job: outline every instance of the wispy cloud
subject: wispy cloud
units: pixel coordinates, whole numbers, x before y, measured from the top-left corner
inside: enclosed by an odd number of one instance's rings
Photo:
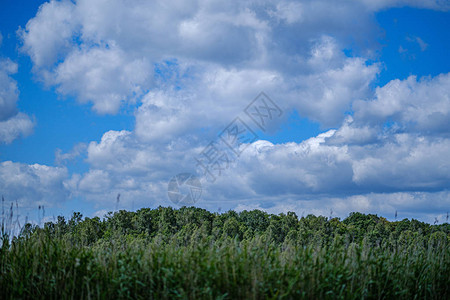
[[[428,44],[426,43],[419,37],[413,36],[415,37],[406,37],[407,41],[417,43],[419,45],[420,49],[422,52],[426,50],[428,48]]]
[[[71,151],[67,153],[63,153],[61,149],[56,149],[55,154],[55,162],[57,166],[59,166],[63,165],[68,161],[72,161],[74,160],[85,152],[87,148],[87,145],[83,143],[79,143],[75,145]]]

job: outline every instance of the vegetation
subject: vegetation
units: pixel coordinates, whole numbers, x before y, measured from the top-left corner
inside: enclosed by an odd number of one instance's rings
[[[294,213],[272,215],[258,210],[218,214],[194,207],[177,209],[160,207],[156,209],[143,208],[136,212],[121,211],[108,214],[102,221],[99,217],[83,219],[81,213],[75,213],[67,222],[63,216],[40,227],[26,224],[18,236],[10,238],[2,225],[2,235],[0,251],[0,299],[59,299],[63,298],[112,299],[118,298],[177,299],[322,299],[450,299],[450,224],[432,225],[413,220],[390,222],[379,216],[354,213],[344,220],[310,215],[300,218]]]

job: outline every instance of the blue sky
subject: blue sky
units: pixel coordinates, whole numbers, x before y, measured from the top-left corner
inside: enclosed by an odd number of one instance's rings
[[[19,1],[5,0],[0,3],[0,191],[7,201],[17,201],[20,216],[36,219],[38,205],[46,206],[46,219],[80,210],[86,216],[100,215],[117,208],[131,209],[173,205],[167,197],[167,183],[175,174],[196,171],[195,160],[229,123],[239,117],[258,134],[256,142],[241,145],[241,155],[227,166],[214,182],[204,181],[202,197],[195,205],[215,211],[261,208],[274,213],[296,211],[298,215],[311,213],[344,217],[351,211],[380,214],[391,220],[397,210],[398,216],[432,222],[437,218],[443,221],[450,206],[450,164],[447,158],[450,153],[450,63],[449,4],[441,1],[263,1],[257,4],[245,1],[234,4],[218,1],[179,1],[168,7],[161,1],[125,3],[121,1]],[[247,118],[244,109],[263,90],[283,111],[282,117],[272,119],[264,132]]]

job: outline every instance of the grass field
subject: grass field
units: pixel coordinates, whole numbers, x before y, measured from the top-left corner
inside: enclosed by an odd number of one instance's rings
[[[67,222],[61,216],[56,223],[47,223],[41,228],[29,225],[23,227],[20,236],[11,239],[4,229],[0,257],[0,299],[80,299],[113,299],[117,298],[150,299],[411,299],[450,299],[450,228],[449,224],[431,225],[412,220],[390,222],[378,216],[355,213],[343,220],[312,216],[299,218],[293,213],[273,215],[258,211],[236,213],[232,211],[222,214],[214,214],[198,208],[182,208],[178,210],[160,207],[156,209],[142,209],[136,212],[121,211],[103,218],[84,218],[77,213]]]

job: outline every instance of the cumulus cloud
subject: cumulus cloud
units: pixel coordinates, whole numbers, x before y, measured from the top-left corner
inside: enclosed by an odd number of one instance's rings
[[[345,112],[350,111],[352,102],[370,97],[372,92],[369,86],[380,70],[378,64],[368,64],[363,58],[348,58],[338,49],[335,39],[328,37],[322,37],[311,46],[308,58],[305,63],[313,70],[306,75],[290,76],[282,72],[256,69],[239,69],[205,65],[201,71],[178,63],[164,64],[164,74],[168,73],[173,74],[165,77],[166,89],[148,92],[141,100],[141,105],[136,112],[136,134],[142,141],[165,142],[188,135],[199,135],[201,131],[204,137],[206,127],[212,128],[214,134],[228,123],[236,116],[263,90],[288,114],[294,109],[310,119],[319,122],[325,128],[339,126],[345,117]]]
[[[30,165],[8,161],[0,162],[0,193],[4,196],[7,201],[17,201],[21,208],[28,209],[36,209],[38,205],[53,206],[58,202],[66,200],[69,195],[64,183],[69,173],[66,168],[53,167],[37,164]]]
[[[394,135],[392,139],[379,143],[372,148],[366,146],[363,151],[360,146],[343,145],[339,146],[326,144],[326,139],[333,136],[336,132],[332,131],[298,144],[293,143],[278,145],[268,148],[260,155],[252,155],[247,151],[237,165],[244,170],[235,171],[241,176],[245,175],[247,185],[252,184],[261,195],[274,191],[283,191],[287,194],[334,193],[362,193],[386,191],[400,191],[409,190],[416,191],[439,190],[448,188],[450,165],[445,158],[450,149],[450,141],[446,139],[435,139],[420,137],[416,137],[404,134]],[[268,187],[267,182],[273,183]]]
[[[311,80],[317,80],[316,68],[322,63],[321,69],[350,68],[361,63],[360,61],[342,63],[344,56],[334,56],[333,52],[340,41],[349,40],[351,31],[352,40],[358,42],[362,48],[375,44],[375,39],[369,42],[366,37],[377,31],[368,11],[361,5],[349,2],[338,4],[321,1],[308,1],[302,4],[292,1],[256,3],[248,1],[224,4],[218,1],[209,2],[197,1],[179,1],[168,7],[161,1],[127,3],[120,0],[106,2],[98,0],[92,1],[51,1],[42,5],[37,14],[20,32],[23,45],[21,50],[30,56],[35,73],[46,85],[55,86],[61,95],[74,95],[81,103],[92,103],[95,110],[101,113],[116,113],[122,104],[133,104],[150,89],[161,90],[153,73],[155,64],[175,58],[182,64],[207,69],[206,74],[191,84],[202,85],[205,79],[230,70],[233,76],[257,71],[280,75],[287,84],[293,84],[298,76],[311,76]],[[335,36],[334,40],[325,45],[321,40],[324,35]],[[313,44],[327,49],[316,49],[312,59],[310,51]],[[330,91],[321,101],[327,101],[334,96]],[[324,74],[330,78],[337,75]],[[233,94],[234,98],[238,98],[239,94]],[[226,87],[216,86],[220,90]]]
[[[276,85],[282,85],[285,91],[283,97],[289,100],[289,104],[326,127],[340,125],[342,113],[348,110],[353,99],[367,98],[369,84],[378,71],[378,65],[367,66],[366,59],[346,57],[340,50],[345,43],[353,43],[356,53],[370,55],[377,44],[376,39],[380,33],[374,21],[373,10],[402,5],[441,9],[446,8],[445,3],[438,1],[349,1],[341,3],[326,1],[303,1],[259,2],[243,1],[224,4],[219,1],[177,1],[169,7],[162,1],[128,3],[122,0],[106,1],[97,0],[59,1],[53,0],[42,5],[37,13],[20,32],[23,45],[21,49],[32,58],[35,73],[46,85],[54,86],[60,94],[73,96],[82,103],[92,103],[93,109],[100,113],[116,113],[122,105],[139,103],[142,98],[146,107],[151,97],[168,97],[166,88],[158,82],[154,66],[176,58],[179,64],[189,69],[184,87],[185,96],[189,91],[193,98],[188,105],[214,110],[215,103],[202,99],[215,96],[225,92],[228,99],[249,99],[248,95],[238,91],[230,85],[244,79],[253,87],[252,94],[258,93],[264,83],[266,92]],[[170,108],[182,106],[185,99],[168,100]],[[156,120],[156,127],[162,124],[170,121]],[[276,79],[268,83],[265,74]],[[202,90],[206,83],[213,84]],[[199,87],[190,92],[189,87]],[[189,111],[187,115],[196,113]]]
[[[276,89],[285,84],[281,75],[277,72],[261,71],[250,69],[244,70],[217,68],[209,68],[197,75],[196,81],[192,83],[190,79],[181,82],[186,88],[179,90],[170,88],[164,91],[150,92],[142,100],[142,104],[136,112],[136,133],[142,141],[165,142],[188,135],[198,135],[200,130],[204,130],[210,127],[213,131],[217,131],[237,115],[263,90],[272,95]],[[286,107],[287,103],[278,96],[280,105]]]
[[[10,143],[14,140],[21,136],[26,136],[32,133],[34,127],[34,123],[29,116],[23,113],[19,113],[14,116],[4,121],[0,121],[0,142],[6,143],[6,144]]]
[[[415,76],[411,76],[404,80],[394,80],[382,87],[378,87],[375,92],[376,96],[374,99],[367,101],[358,100],[353,103],[353,108],[355,112],[354,117],[356,123],[384,124],[390,122],[389,126],[396,127],[400,130],[410,132],[419,132],[425,134],[440,134],[448,137],[450,125],[450,73],[442,74],[434,78],[425,77],[418,80]]]
[[[300,143],[273,144],[259,141],[252,144],[226,176],[222,176],[212,189],[210,197],[233,184],[233,193],[240,194],[239,190],[246,191],[240,198],[266,207],[279,206],[276,202],[282,199],[314,200],[312,206],[321,207],[320,199],[364,199],[370,209],[378,211],[372,204],[373,194],[386,195],[391,200],[400,195],[409,199],[421,198],[420,207],[412,200],[409,209],[416,212],[422,209],[436,210],[443,209],[448,200],[450,165],[447,159],[450,152],[449,125],[428,126],[429,116],[439,112],[445,115],[450,111],[449,103],[448,74],[442,74],[434,78],[425,78],[421,80],[411,77],[402,81],[394,80],[377,90],[374,100],[356,102],[353,118],[349,116],[337,130],[332,130]],[[391,122],[400,122],[395,127]],[[264,203],[263,198],[267,198],[268,203]],[[227,202],[225,196],[222,201]]]
[[[39,9],[35,17],[29,20],[27,24],[27,32],[19,30],[23,38],[23,46],[22,50],[28,54],[33,62],[35,68],[42,68],[51,66],[53,64],[65,54],[69,53],[72,43],[72,36],[77,25],[73,18],[75,6],[71,1],[51,1],[43,4]]]
[[[293,102],[294,107],[300,112],[311,119],[320,122],[325,128],[339,126],[343,119],[345,112],[350,111],[352,102],[361,99],[365,99],[371,97],[371,91],[368,85],[372,82],[379,71],[379,66],[376,64],[368,65],[364,59],[358,58],[344,58],[342,53],[338,49],[332,38],[326,38],[313,48],[311,57],[307,62],[318,72],[296,78],[295,83],[296,98]],[[336,66],[328,65],[327,61],[339,62]]]
[[[24,136],[29,135],[32,131],[34,124],[28,115],[18,112],[17,107],[17,101],[19,96],[19,92],[17,86],[17,82],[9,75],[16,74],[18,65],[9,59],[0,59],[0,143],[10,143],[20,136]]]
[[[70,53],[63,63],[59,64],[55,71],[52,81],[57,87],[58,92],[64,95],[73,95],[78,96],[79,101],[83,103],[92,101],[94,110],[100,113],[114,113],[118,111],[122,103],[126,100],[132,103],[143,93],[143,89],[148,86],[147,82],[151,73],[151,66],[146,59],[137,59],[128,61],[124,52],[114,46],[102,47],[81,50]]]
[[[437,107],[444,114],[449,112],[447,87],[448,73],[432,78],[417,79],[413,77],[400,81],[394,80],[377,90],[373,99],[357,102],[353,116],[348,116],[336,130],[330,130],[299,143],[272,144],[266,141],[257,141],[248,146],[241,156],[212,184],[204,181],[203,200],[198,204],[209,209],[227,209],[257,207],[277,211],[287,207],[299,212],[305,209],[310,212],[325,214],[324,209],[333,211],[342,217],[354,210],[369,212],[390,213],[396,209],[403,211],[407,216],[420,215],[427,220],[446,206],[450,179],[450,164],[446,158],[450,152],[449,127],[412,126],[410,130],[397,130],[392,124],[390,128],[382,125],[386,120],[404,122],[426,120],[414,110],[429,103],[430,109],[419,109],[423,115],[432,114]],[[194,159],[202,150],[207,141],[192,140],[189,136],[175,138],[159,142],[154,139],[144,138],[136,131],[111,131],[105,134],[100,142],[92,142],[88,148],[88,160],[92,171],[79,177],[79,193],[101,202],[98,196],[106,192],[111,200],[118,193],[141,204],[160,203],[171,205],[166,196],[167,181],[178,172],[193,171],[195,163]],[[405,101],[398,111],[393,100]],[[404,98],[394,92],[400,90],[408,92]]]

